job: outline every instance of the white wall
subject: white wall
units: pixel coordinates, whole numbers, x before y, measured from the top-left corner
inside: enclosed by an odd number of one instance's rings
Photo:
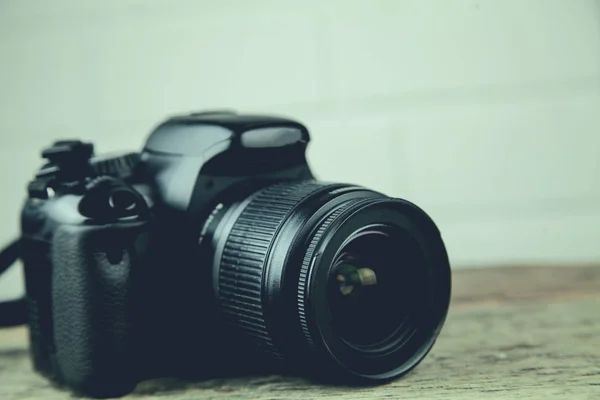
[[[320,178],[360,183],[414,201],[426,209],[440,225],[455,267],[524,263],[572,263],[600,261],[600,2],[589,0],[349,0],[319,1],[251,0],[191,1],[143,0],[64,1],[1,0],[0,5],[0,179],[3,185],[0,244],[18,234],[18,211],[25,194],[25,184],[39,165],[39,150],[57,138],[77,137],[95,141],[98,151],[139,148],[152,126],[171,113],[222,107],[286,114],[304,120],[314,135],[309,157]],[[19,270],[0,286],[3,295],[20,291]]]

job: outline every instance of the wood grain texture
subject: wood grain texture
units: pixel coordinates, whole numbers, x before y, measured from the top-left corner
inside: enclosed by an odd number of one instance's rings
[[[594,265],[571,267],[566,266],[544,267],[537,267],[531,266],[465,270],[461,270],[453,274],[453,305],[458,306],[472,305],[479,306],[485,303],[505,304],[513,302],[577,299],[594,298],[600,296],[600,266]]]
[[[445,328],[434,349],[422,364],[407,376],[390,384],[374,388],[348,388],[317,385],[298,378],[271,376],[216,380],[193,383],[165,380],[149,381],[139,385],[136,392],[123,399],[152,400],[256,399],[474,399],[500,398],[523,399],[600,399],[600,267],[583,268],[515,268],[460,271],[454,274],[453,305]],[[23,400],[37,399],[54,400],[74,398],[69,393],[52,387],[47,381],[32,372],[27,355],[26,331],[22,327],[0,331],[0,399]]]

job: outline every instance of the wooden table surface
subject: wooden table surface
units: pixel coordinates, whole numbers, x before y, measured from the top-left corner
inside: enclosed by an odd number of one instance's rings
[[[421,365],[407,376],[387,385],[374,388],[337,388],[313,384],[304,380],[272,376],[185,383],[169,380],[145,382],[139,385],[136,391],[123,399],[149,400],[260,399],[472,399],[502,398],[517,399],[600,399],[600,266],[561,268],[512,268],[460,271],[454,273],[453,301],[447,323],[434,349]],[[0,399],[13,400],[37,399],[54,400],[74,398],[69,393],[52,387],[47,381],[32,372],[28,358],[25,328],[0,330]]]

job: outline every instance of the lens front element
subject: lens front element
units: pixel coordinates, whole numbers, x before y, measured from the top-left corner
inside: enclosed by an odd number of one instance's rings
[[[433,222],[423,211],[411,203],[398,199],[374,198],[341,205],[342,212],[333,212],[330,217],[323,219],[308,248],[303,265],[306,271],[301,272],[300,290],[303,294],[298,307],[307,342],[318,344],[340,368],[341,374],[371,381],[385,380],[402,375],[418,365],[432,347],[444,323],[450,300],[450,267],[440,234]]]
[[[418,250],[408,236],[390,227],[370,227],[353,234],[342,248],[335,262],[330,278],[328,301],[332,316],[335,331],[350,345],[359,348],[364,348],[383,343],[400,330],[408,318],[410,299],[415,287],[414,270],[423,269],[422,260],[418,259]]]

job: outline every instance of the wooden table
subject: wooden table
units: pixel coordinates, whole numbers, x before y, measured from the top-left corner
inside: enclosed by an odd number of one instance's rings
[[[409,375],[390,384],[375,388],[339,388],[317,385],[302,380],[274,376],[208,381],[190,384],[169,380],[146,382],[139,385],[136,392],[124,399],[180,400],[229,399],[319,399],[474,399],[499,398],[522,399],[600,399],[600,266],[565,268],[506,268],[454,272],[453,303],[447,324],[434,349],[422,364]],[[28,358],[25,328],[0,330],[0,399],[13,400],[38,399],[53,400],[74,398],[68,393],[54,388],[46,381],[32,372]]]

